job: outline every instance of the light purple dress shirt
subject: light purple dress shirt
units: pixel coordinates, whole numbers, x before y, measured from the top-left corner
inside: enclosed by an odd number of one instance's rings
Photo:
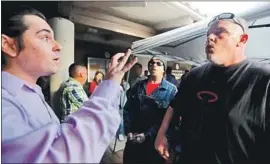
[[[120,123],[120,119],[118,109],[120,94],[119,85],[109,80],[102,82],[89,99],[83,105],[78,111],[68,116],[68,123],[60,124],[54,112],[46,102],[39,86],[32,87],[28,85],[22,80],[6,72],[2,71],[2,163],[9,163],[73,163],[77,162],[84,163],[99,163],[106,149],[115,135]]]

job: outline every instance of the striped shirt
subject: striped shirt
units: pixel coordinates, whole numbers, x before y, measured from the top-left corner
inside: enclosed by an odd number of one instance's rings
[[[63,89],[61,97],[61,110],[64,111],[65,111],[65,115],[69,115],[69,114],[74,112],[78,110],[77,109],[81,107],[84,101],[86,101],[88,98],[84,90],[82,85],[74,79],[70,77],[63,85]]]

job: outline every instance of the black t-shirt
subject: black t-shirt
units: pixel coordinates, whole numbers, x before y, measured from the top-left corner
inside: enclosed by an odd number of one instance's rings
[[[270,70],[270,65],[252,62],[246,59],[240,63],[227,67],[217,66],[212,63],[208,63],[192,70],[188,75],[184,77],[179,87],[178,93],[170,105],[174,110],[177,117],[182,117],[182,121],[180,129],[180,136],[179,140],[182,148],[182,163],[202,162],[211,163],[220,163],[224,164],[237,163],[245,164],[252,163],[270,163]]]

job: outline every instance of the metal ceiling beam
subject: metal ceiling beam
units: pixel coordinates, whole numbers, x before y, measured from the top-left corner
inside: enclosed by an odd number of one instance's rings
[[[192,24],[166,32],[152,37],[133,42],[132,49],[134,54],[135,53],[140,53],[145,51],[146,50],[152,49],[157,47],[160,46],[186,38],[193,35],[193,36],[205,34],[207,29],[208,22],[213,18],[209,18]],[[268,16],[270,16],[270,4],[259,8],[254,9],[240,15],[248,21],[252,21],[258,19]]]

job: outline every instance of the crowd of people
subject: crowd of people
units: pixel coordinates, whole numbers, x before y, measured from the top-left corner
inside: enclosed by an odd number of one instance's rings
[[[69,66],[69,79],[61,85],[61,115],[57,116],[45,100],[41,88],[36,84],[38,78],[52,75],[58,71],[60,59],[61,45],[55,41],[53,31],[42,13],[32,8],[22,7],[19,11],[7,13],[2,17],[2,51],[7,62],[2,72],[2,163],[99,163],[105,151],[115,136],[120,140],[127,137],[123,160],[125,164],[150,163],[161,164],[168,162],[183,164],[199,163],[218,164],[230,164],[270,163],[270,65],[252,62],[245,55],[245,50],[248,39],[248,26],[244,19],[228,13],[218,15],[208,24],[207,37],[205,51],[209,62],[186,72],[179,85],[161,56],[154,56],[149,60],[147,72],[142,77],[142,65],[138,63],[136,58],[127,63],[131,50],[116,54],[112,57],[106,75],[98,71],[89,86],[87,93],[83,87],[87,79],[87,68],[83,65],[76,63]],[[132,67],[136,69],[136,77],[127,81],[126,74]]]

